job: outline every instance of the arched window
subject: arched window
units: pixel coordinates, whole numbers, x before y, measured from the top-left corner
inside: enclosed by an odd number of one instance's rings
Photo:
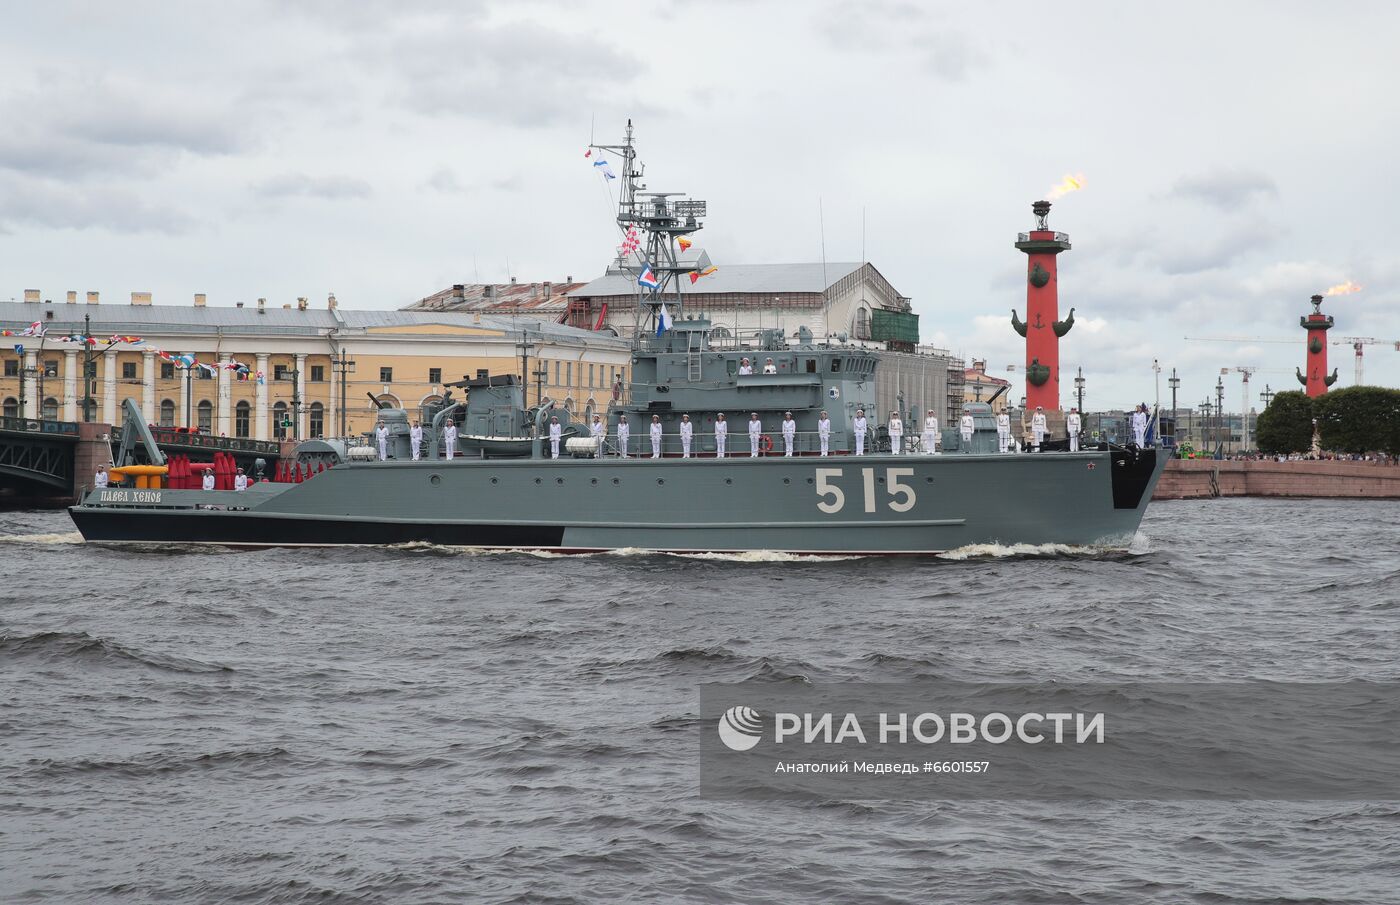
[[[857,309],[856,316],[854,333],[856,339],[867,340],[870,338],[870,313],[868,309],[862,307]]]
[[[235,407],[235,436],[239,438],[248,438],[250,435],[250,404],[246,401],[239,401]]]
[[[17,400],[12,397],[7,397],[3,403],[3,409],[4,417],[11,418],[15,418],[19,417],[19,405]]]
[[[393,408],[402,408],[401,400],[393,394],[387,393],[377,395],[376,400],[377,404],[375,408],[382,406],[387,406]]]
[[[287,404],[279,401],[274,405],[272,410],[273,420],[273,434],[274,438],[279,440],[284,439],[288,436],[288,429],[284,427],[284,423],[288,417],[289,408]]]
[[[564,400],[563,405],[564,409],[572,414],[575,409],[575,401],[571,395]]]
[[[213,428],[212,422],[213,410],[212,403],[208,400],[201,400],[198,404],[196,409],[198,430],[203,433],[211,433]]]
[[[169,428],[175,426],[175,404],[173,400],[166,399],[161,401],[160,405],[159,426]]]
[[[715,326],[710,330],[712,338],[721,339],[728,339],[731,334],[728,328],[721,326]]]
[[[54,398],[50,397],[43,400],[42,409],[42,417],[47,420],[58,420],[58,401]]]
[[[309,433],[311,437],[316,438],[324,436],[324,407],[322,403],[318,402],[314,402],[310,405],[309,414]]]

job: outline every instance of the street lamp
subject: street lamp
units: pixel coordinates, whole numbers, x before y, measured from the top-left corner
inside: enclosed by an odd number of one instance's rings
[[[1176,367],[1172,369],[1172,375],[1168,381],[1172,396],[1172,406],[1173,428],[1172,435],[1175,444],[1177,435],[1176,425],[1177,392],[1181,382],[1177,375]]]
[[[294,367],[283,370],[279,379],[283,381],[291,381],[292,387],[291,421],[292,439],[299,441],[299,418],[301,403],[299,381],[299,369]],[[287,426],[285,422],[281,427],[285,430]]]
[[[1218,376],[1216,392],[1217,438],[1216,445],[1217,449],[1216,458],[1223,458],[1226,442],[1228,435],[1223,413],[1223,400],[1224,394],[1223,379]]]
[[[339,413],[340,419],[339,434],[341,438],[347,437],[347,375],[355,373],[357,362],[347,357],[346,350],[342,349],[331,357],[331,363],[337,374],[340,390],[340,404]]]
[[[1271,403],[1272,399],[1276,394],[1271,390],[1270,386],[1266,383],[1265,390],[1259,394],[1262,401],[1266,410]]]
[[[1077,369],[1077,375],[1074,379],[1075,390],[1077,399],[1077,407],[1082,416],[1084,413],[1084,405],[1083,400],[1085,380],[1083,376],[1082,366]]]
[[[1158,360],[1154,359],[1152,363],[1152,369],[1154,372],[1154,389],[1155,393],[1154,404],[1154,409],[1159,412],[1160,410],[1160,381],[1161,367]]]

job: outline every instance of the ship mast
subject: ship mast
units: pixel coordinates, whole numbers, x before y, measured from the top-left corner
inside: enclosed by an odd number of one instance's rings
[[[676,239],[702,230],[707,205],[705,201],[679,197],[683,192],[650,192],[642,181],[645,167],[637,163],[633,137],[633,125],[629,117],[623,143],[619,145],[589,145],[594,150],[611,152],[621,158],[623,171],[616,219],[620,233],[625,236],[630,227],[635,229],[641,238],[638,252],[620,255],[617,262],[619,269],[638,280],[649,266],[657,286],[649,287],[638,282],[637,321],[634,325],[634,335],[640,338],[644,324],[649,331],[654,331],[662,304],[667,304],[672,317],[680,315],[683,305],[681,275],[697,269],[697,260],[682,261],[679,256]]]

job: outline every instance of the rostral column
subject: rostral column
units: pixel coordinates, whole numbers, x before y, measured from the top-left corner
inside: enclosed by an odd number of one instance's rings
[[[1300,317],[1300,326],[1307,330],[1306,373],[1296,368],[1296,377],[1305,388],[1306,394],[1310,397],[1322,396],[1337,379],[1337,371],[1327,374],[1327,342],[1326,333],[1334,324],[1333,318],[1320,312],[1323,296],[1314,294],[1310,299],[1314,309],[1311,314]]]
[[[1046,225],[1051,203],[1043,200],[1031,205],[1038,225],[1031,232],[1019,234],[1016,248],[1027,255],[1027,317],[1023,323],[1013,308],[1012,324],[1017,333],[1026,338],[1027,407],[1032,410],[1041,405],[1046,411],[1059,411],[1059,386],[1060,378],[1058,341],[1070,331],[1074,322],[1074,308],[1063,322],[1058,320],[1057,255],[1072,248],[1067,234],[1053,231]]]

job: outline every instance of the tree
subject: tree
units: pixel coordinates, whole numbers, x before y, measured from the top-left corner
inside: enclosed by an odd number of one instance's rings
[[[1275,394],[1268,407],[1257,416],[1256,443],[1260,451],[1270,455],[1300,453],[1311,450],[1313,431],[1313,401],[1303,391],[1286,391]]]
[[[1382,451],[1394,454],[1400,451],[1400,391],[1381,387],[1357,386],[1330,392],[1313,400],[1313,412],[1317,420],[1322,446],[1326,449],[1355,454]]]

